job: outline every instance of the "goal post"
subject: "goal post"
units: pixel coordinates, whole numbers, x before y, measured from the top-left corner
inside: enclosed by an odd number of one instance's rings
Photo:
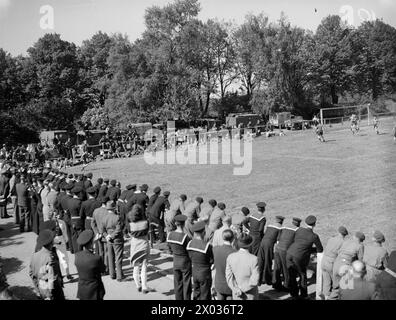
[[[367,111],[367,122],[370,126],[370,104],[361,105],[349,106],[340,107],[324,108],[320,109],[320,123],[326,126],[327,122],[332,123],[332,122],[339,123],[337,122],[344,123],[345,118],[349,118],[352,114],[357,114],[359,121],[363,120],[366,116],[362,111],[365,110]]]

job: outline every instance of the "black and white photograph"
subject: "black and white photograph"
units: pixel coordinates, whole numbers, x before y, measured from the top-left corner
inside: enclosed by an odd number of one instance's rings
[[[194,315],[252,316],[247,301],[280,300],[285,304],[332,304],[326,300],[396,300],[396,0],[0,0],[0,300],[145,300],[139,309],[149,316],[186,318]],[[282,303],[275,308],[282,312]]]

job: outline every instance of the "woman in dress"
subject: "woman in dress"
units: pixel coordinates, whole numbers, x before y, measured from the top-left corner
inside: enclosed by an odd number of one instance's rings
[[[128,214],[128,220],[130,227],[131,236],[130,253],[130,261],[133,268],[133,275],[135,283],[139,292],[143,292],[145,294],[151,291],[147,286],[147,263],[150,250],[148,234],[149,228],[148,222],[144,215],[142,206],[135,204],[132,209]]]

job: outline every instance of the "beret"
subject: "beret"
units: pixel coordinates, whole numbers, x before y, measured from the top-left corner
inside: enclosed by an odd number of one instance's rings
[[[187,196],[185,194],[181,194],[183,195],[180,195],[180,198],[184,201],[188,200],[187,199]]]
[[[213,207],[215,207],[217,205],[217,201],[215,199],[211,199],[207,202]]]
[[[170,195],[170,192],[168,191],[166,191],[162,194],[166,197]]]
[[[182,222],[186,221],[187,220],[187,216],[180,214],[174,217],[175,221]]]
[[[378,242],[385,242],[385,237],[381,232],[377,230],[377,231],[374,232],[374,239]]]
[[[94,235],[93,231],[91,230],[84,230],[79,236],[77,240],[77,243],[82,246],[86,245],[88,243],[93,239]]]
[[[87,189],[86,188],[86,192],[89,194],[91,194],[91,195],[96,193],[96,188],[95,187],[91,187]]]
[[[364,241],[365,239],[365,235],[361,232],[359,231],[355,233],[355,237],[359,239],[360,241]]]
[[[223,203],[218,203],[217,205],[219,209],[224,210],[226,207],[227,206]]]
[[[316,225],[315,224],[317,220],[315,216],[311,215],[309,216],[305,219],[305,223],[310,226]]]
[[[115,186],[117,182],[114,178],[113,180],[110,181],[110,184],[113,186]]]
[[[156,194],[161,192],[161,188],[157,186],[157,187],[154,188],[153,192],[156,193]]]
[[[348,231],[347,230],[344,226],[340,226],[338,229],[338,231],[341,235],[345,236],[348,235]]]
[[[75,193],[79,193],[83,191],[83,188],[78,186],[74,187],[71,191],[71,192],[77,194]]]
[[[55,236],[55,233],[52,231],[47,229],[43,229],[45,230],[40,231],[39,235],[37,239],[37,243],[41,245],[41,246],[45,246],[51,243],[53,240]]]
[[[248,215],[250,212],[250,211],[247,207],[243,207],[241,210],[244,215]]]
[[[205,221],[200,221],[196,222],[191,228],[193,232],[200,232],[204,230],[206,225]]]
[[[260,202],[255,205],[259,208],[265,208],[266,207],[266,203],[264,202]]]
[[[133,186],[132,185],[128,185],[127,184],[126,189],[129,190],[133,189]]]
[[[203,202],[203,198],[202,197],[198,197],[197,196],[196,201],[201,204]]]

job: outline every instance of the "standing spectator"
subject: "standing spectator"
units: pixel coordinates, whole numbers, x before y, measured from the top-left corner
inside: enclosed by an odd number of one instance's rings
[[[130,226],[131,237],[130,248],[130,258],[131,264],[133,268],[133,276],[138,292],[143,292],[141,293],[146,294],[152,290],[147,286],[147,263],[148,257],[150,253],[150,249],[148,235],[149,228],[148,223],[143,213],[143,209],[140,204],[135,204],[132,209],[128,214],[128,219]]]
[[[396,300],[396,251],[392,251],[390,254],[387,266],[376,278],[376,290],[378,293],[378,299],[383,300]]]
[[[258,261],[257,257],[249,252],[249,248],[253,245],[254,239],[249,235],[243,234],[238,240],[239,251],[232,253],[227,257],[226,264],[226,269],[225,273],[228,286],[232,291],[233,300],[257,300],[258,298],[259,273],[258,266]]]
[[[211,244],[204,240],[205,232],[205,221],[199,221],[192,226],[192,230],[194,233],[193,239],[188,244],[187,248],[192,264],[193,287],[194,293],[194,300],[211,300],[211,292],[212,280],[211,267],[213,263],[213,253]]]
[[[134,204],[137,204],[141,206],[143,210],[143,214],[146,218],[146,212],[147,206],[149,199],[148,195],[147,197],[148,185],[144,184],[140,186],[139,190],[134,193],[133,194],[128,200],[127,205],[127,211],[131,210]]]
[[[337,299],[339,292],[339,282],[341,278],[339,273],[341,266],[346,265],[351,265],[354,260],[358,260],[362,261],[363,257],[364,251],[363,241],[365,240],[365,235],[361,232],[356,232],[353,238],[348,240],[344,241],[341,247],[338,252],[338,254],[333,266],[333,289],[331,295],[331,299]]]
[[[106,205],[106,209],[108,212],[104,219],[103,224],[103,237],[107,240],[107,245],[109,264],[109,271],[111,279],[116,279],[121,282],[123,278],[122,267],[123,252],[124,248],[123,227],[122,222],[119,216],[115,212],[116,205],[113,200],[109,200]]]
[[[102,201],[106,196],[108,190],[109,180],[108,178],[104,178],[103,181],[103,183],[99,189],[97,199],[98,201]]]
[[[213,211],[217,205],[217,201],[214,199],[210,199],[207,205],[203,207],[199,214],[199,220],[204,221],[208,223]]]
[[[208,225],[208,229],[207,240],[210,241],[212,240],[214,232],[222,226],[222,218],[226,215],[225,212],[226,205],[223,203],[218,203],[216,208],[215,208],[210,216]]]
[[[48,179],[44,180],[44,187],[42,191],[40,196],[41,196],[42,209],[43,221],[46,221],[50,219],[49,214],[50,216],[50,208],[48,204],[47,197],[50,191],[49,183]]]
[[[274,267],[272,283],[275,290],[282,291],[289,291],[289,273],[287,268],[287,264],[286,260],[287,250],[294,241],[296,231],[297,231],[300,226],[301,220],[300,218],[294,217],[292,220],[292,227],[282,227],[277,243],[274,250]],[[281,275],[283,275],[284,282],[282,287]]]
[[[385,268],[387,263],[388,255],[387,251],[382,245],[385,241],[385,236],[379,231],[375,231],[373,237],[373,245],[366,245],[364,249],[363,262],[365,263],[367,272],[365,280],[375,282],[376,278]]]
[[[257,256],[262,238],[264,234],[264,228],[266,223],[266,219],[264,215],[266,204],[265,202],[261,202],[257,203],[257,212],[250,215],[248,219],[249,233],[252,237],[253,239],[253,243],[251,247],[250,248],[250,252],[255,255]]]
[[[231,224],[232,222],[231,228],[235,234],[235,238],[239,238],[241,234],[247,231],[248,230],[247,225],[248,221],[248,217],[250,213],[250,211],[247,207],[243,207],[240,212],[232,215],[232,219]]]
[[[272,285],[272,277],[273,279],[272,269],[274,254],[274,246],[278,239],[282,226],[283,222],[285,218],[282,216],[276,216],[276,222],[272,225],[268,225],[266,229],[262,240],[260,246],[258,254],[258,258],[260,275],[260,282],[268,285]]]
[[[215,231],[213,235],[212,244],[213,247],[222,246],[223,246],[224,242],[223,232],[226,230],[231,230],[231,216],[227,215],[224,215],[222,218],[222,227],[216,230]]]
[[[20,222],[20,214],[17,202],[17,198],[16,189],[17,179],[16,170],[15,168],[11,168],[10,171],[11,173],[11,177],[9,181],[10,192],[11,200],[13,208],[14,222],[17,224],[21,223]]]
[[[0,217],[4,219],[10,217],[7,213],[7,204],[10,191],[9,181],[9,177],[8,173],[4,168],[0,173]]]
[[[103,300],[105,293],[105,289],[101,277],[101,275],[105,268],[101,257],[92,253],[92,250],[94,234],[91,230],[84,230],[79,236],[77,242],[84,249],[76,253],[75,258],[75,263],[79,277],[78,286],[77,298],[81,300]]]
[[[186,207],[185,212],[184,214],[188,217],[187,218],[185,225],[185,230],[189,237],[193,239],[193,233],[192,228],[194,224],[198,219],[201,210],[201,206],[203,202],[203,201],[202,197],[197,197],[194,201],[190,202]]]
[[[104,263],[106,268],[104,272],[105,276],[109,271],[108,255],[107,250],[106,240],[103,236],[103,224],[108,212],[106,208],[106,204],[109,199],[105,197],[106,198],[102,199],[101,207],[95,209],[92,216],[91,227],[95,235],[94,240],[94,248],[95,254],[99,255]]]
[[[185,202],[187,198],[188,197],[184,194],[180,195],[180,197],[173,200],[170,206],[169,210],[166,211],[164,217],[166,232],[170,232],[176,229],[175,218],[178,215],[184,214],[185,208]]]
[[[169,191],[165,191],[162,196],[158,197],[151,209],[150,222],[155,223],[158,227],[159,235],[159,239],[162,244],[166,241],[165,228],[164,218],[165,210],[169,209],[170,203],[169,205],[169,200],[168,200],[170,193]]]
[[[153,189],[154,194],[150,197],[147,206],[147,217],[149,218],[151,214],[151,208],[154,204],[159,196],[160,196],[161,190],[162,189],[158,186]]]
[[[59,192],[59,188],[52,182],[51,181],[48,185],[50,191],[49,192],[47,195],[46,199],[48,208],[49,208],[48,215],[47,219],[51,219],[55,216],[56,212],[56,207],[55,209],[57,197]]]
[[[41,231],[37,239],[38,245],[42,247],[40,251],[34,253],[31,260],[29,274],[42,299],[47,300],[64,300],[63,285],[62,277],[60,271],[59,261],[55,258],[53,248],[54,232],[46,229]]]
[[[366,268],[364,263],[358,260],[357,260],[352,263],[352,266],[347,268],[350,273],[349,277],[348,282],[340,286],[340,291],[339,300],[375,300],[377,296],[375,289],[375,284],[371,282],[365,281],[364,277],[366,273]]]
[[[286,257],[290,280],[290,293],[293,298],[298,298],[300,290],[300,298],[307,298],[308,294],[307,283],[307,269],[310,259],[311,253],[315,252],[320,253],[324,251],[319,236],[312,231],[316,225],[316,217],[311,215],[306,218],[305,222],[307,227],[303,228],[299,228],[296,232],[294,241],[287,251]],[[297,276],[299,278],[299,282],[297,285]]]
[[[232,245],[234,238],[234,233],[229,229],[225,229],[221,231],[222,233],[222,244],[218,246],[213,246],[214,263],[216,272],[215,273],[215,288],[217,295],[217,300],[232,300],[232,291],[228,285],[226,278],[226,265],[227,257],[232,253],[236,252]],[[215,233],[214,237],[216,237],[216,233],[222,229],[218,229]]]
[[[333,270],[334,262],[338,254],[338,252],[344,242],[345,238],[349,233],[345,227],[341,226],[338,230],[338,235],[329,239],[323,253],[322,262],[321,266],[322,272],[323,289],[322,290],[325,300],[329,299],[331,295],[333,284]]]
[[[191,300],[191,294],[192,290],[191,285],[191,278],[192,272],[191,261],[187,250],[187,246],[190,240],[191,240],[185,232],[184,234],[184,225],[187,218],[185,215],[179,214],[174,218],[175,220],[176,230],[168,232],[167,241],[169,246],[173,254],[173,264],[174,282],[174,286],[175,296],[176,300]]]
[[[20,182],[15,186],[17,197],[17,204],[20,215],[20,224],[19,226],[20,232],[25,232],[25,230],[30,233],[31,229],[30,206],[30,204],[28,186],[27,184],[25,175],[21,175],[20,180]]]

